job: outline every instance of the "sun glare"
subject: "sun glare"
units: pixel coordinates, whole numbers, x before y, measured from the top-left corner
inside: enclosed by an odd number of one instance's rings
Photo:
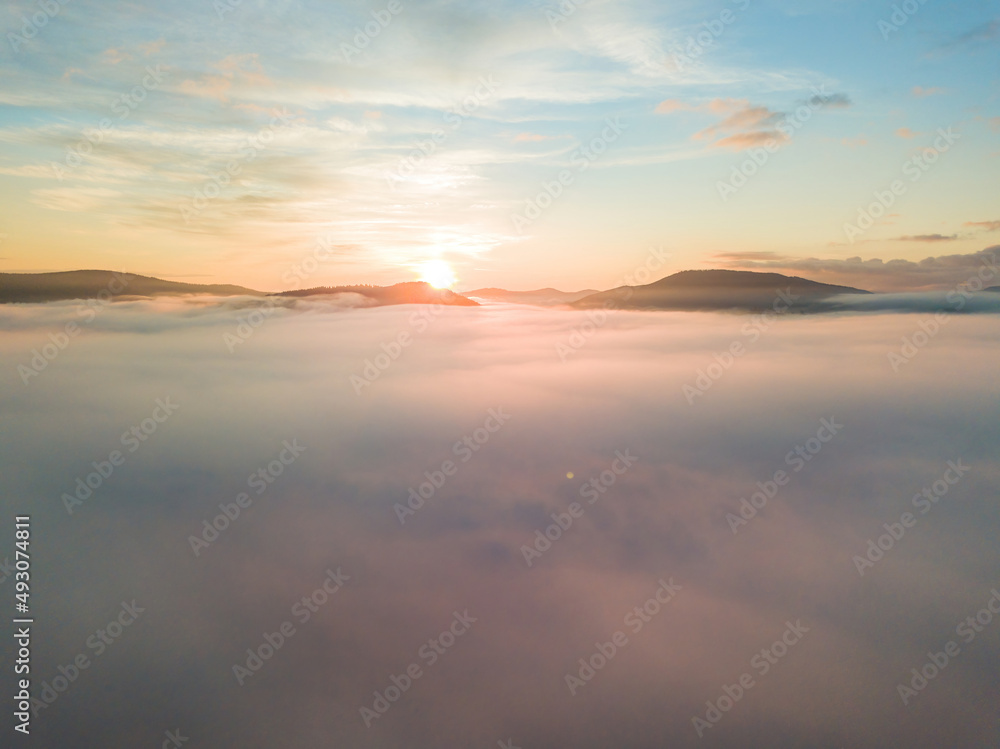
[[[449,264],[442,260],[438,259],[425,262],[420,267],[421,275],[419,279],[437,288],[450,288],[457,280],[454,273]]]

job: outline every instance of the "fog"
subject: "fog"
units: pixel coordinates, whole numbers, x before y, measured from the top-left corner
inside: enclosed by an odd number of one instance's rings
[[[997,745],[1000,625],[985,607],[1000,583],[998,316],[890,312],[771,317],[700,313],[583,313],[525,307],[344,309],[311,300],[254,316],[238,302],[176,300],[108,304],[87,323],[77,304],[19,305],[1,308],[0,502],[5,516],[32,514],[33,697],[81,653],[91,662],[32,722],[36,746],[157,746],[176,728],[195,746],[310,747],[534,747],[921,747]],[[133,601],[143,610],[100,655],[87,642]],[[917,691],[912,675],[951,641],[961,650]],[[301,599],[321,588],[330,571],[344,583],[302,621]],[[287,621],[295,631],[253,672],[246,662]],[[620,631],[628,640],[585,680],[580,667]],[[378,699],[412,663],[421,671],[383,713]],[[88,497],[76,481],[112,466]],[[427,649],[464,612],[475,620]],[[963,632],[955,629],[984,608],[991,620]],[[674,592],[637,616],[663,582]],[[13,557],[12,530],[7,530],[0,554]],[[60,338],[68,321],[80,323],[76,336]],[[406,499],[425,482],[423,503]],[[204,531],[222,512],[240,513]],[[785,635],[784,646],[753,660]],[[744,673],[754,685],[735,689]]]

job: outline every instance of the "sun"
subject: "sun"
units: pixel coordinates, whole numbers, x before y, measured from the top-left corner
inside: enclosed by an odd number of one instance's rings
[[[449,288],[457,281],[456,277],[452,269],[448,263],[443,260],[436,259],[424,262],[420,267],[420,280],[425,282],[437,288]]]

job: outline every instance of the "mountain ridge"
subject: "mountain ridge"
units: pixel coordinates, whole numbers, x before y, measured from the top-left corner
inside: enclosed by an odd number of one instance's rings
[[[571,304],[575,309],[588,309],[605,306],[621,309],[712,311],[739,310],[754,312],[780,308],[786,311],[821,311],[837,309],[837,305],[829,301],[830,297],[845,294],[871,295],[869,291],[775,273],[737,270],[710,269],[681,271],[645,285],[637,286],[622,286],[586,297]]]
[[[92,298],[197,294],[207,294],[219,296],[265,296],[264,292],[230,284],[194,284],[170,281],[143,275],[103,270],[76,270],[36,273],[0,273],[0,303],[32,303]]]

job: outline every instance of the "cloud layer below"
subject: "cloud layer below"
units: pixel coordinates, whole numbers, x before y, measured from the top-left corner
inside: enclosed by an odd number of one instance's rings
[[[745,316],[677,313],[616,314],[595,331],[586,314],[500,306],[469,309],[279,310],[229,353],[222,336],[236,333],[245,309],[112,305],[26,386],[14,370],[75,315],[68,305],[1,309],[5,429],[0,437],[0,504],[7,515],[31,510],[36,536],[38,680],[50,681],[80,652],[94,662],[38,719],[36,731],[44,745],[155,745],[176,726],[197,745],[402,747],[495,746],[499,739],[524,747],[769,746],[933,747],[995,745],[1000,621],[986,628],[905,708],[896,689],[982,607],[1000,582],[996,373],[1000,358],[994,316],[954,316],[894,371],[889,356],[922,331],[920,315],[794,317],[754,323]],[[862,578],[853,560],[958,459],[973,468]],[[59,497],[117,448],[126,461],[70,516]],[[573,697],[564,678],[621,629],[629,642]],[[756,683],[700,741],[692,722],[746,672]],[[368,729],[359,713],[413,662],[423,675]],[[287,620],[296,632],[241,688],[232,671]],[[98,658],[86,641],[132,599],[147,610]],[[576,501],[585,511],[529,569],[522,549]],[[196,557],[189,539],[245,491],[254,501]],[[477,621],[432,666],[419,649],[466,609]],[[734,536],[730,516],[780,469],[791,478]],[[449,460],[458,468],[401,526],[396,507]],[[339,567],[351,579],[303,623],[291,611]],[[750,660],[799,620],[809,632],[764,674]],[[131,453],[121,440],[167,397],[180,407]],[[681,590],[638,631],[624,618],[671,578]],[[287,439],[307,448],[258,495],[248,484],[250,473],[273,469]],[[637,458],[591,506],[580,489],[615,465],[617,451]],[[795,447],[812,449],[824,418],[843,426],[796,470]],[[357,394],[351,379],[396,353],[395,359]],[[499,430],[485,433],[491,408],[511,416]],[[465,461],[456,446],[467,436],[477,448]],[[734,341],[745,351],[724,366]],[[403,331],[412,343],[393,348]]]

